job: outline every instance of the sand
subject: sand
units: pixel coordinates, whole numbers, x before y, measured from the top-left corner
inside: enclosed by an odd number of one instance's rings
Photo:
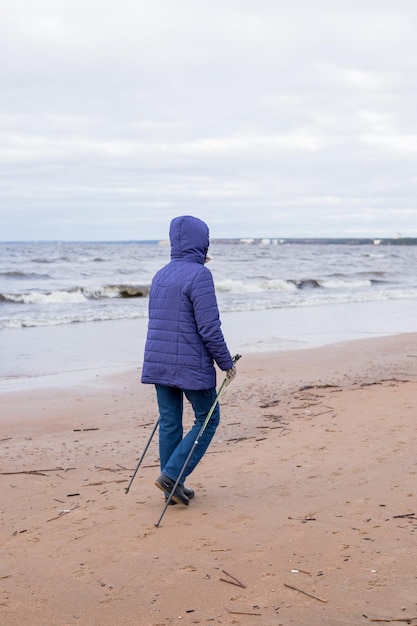
[[[158,528],[154,526],[163,510],[163,496],[153,483],[159,473],[156,435],[128,494],[124,492],[157,417],[153,387],[141,385],[139,369],[97,376],[88,380],[5,391],[0,395],[1,502],[0,623],[5,625],[58,626],[165,626],[170,624],[359,625],[391,621],[417,623],[417,563],[415,553],[417,530],[417,334],[348,342],[314,349],[243,356],[238,365],[238,376],[222,395],[222,420],[210,449],[187,483],[197,491],[189,506],[169,506]],[[187,408],[186,423],[192,419]]]

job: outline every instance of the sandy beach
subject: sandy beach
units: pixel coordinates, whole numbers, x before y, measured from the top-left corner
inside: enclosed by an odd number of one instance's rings
[[[354,341],[310,349],[242,355],[236,380],[225,390],[221,400],[222,420],[210,449],[187,483],[197,492],[189,507],[169,506],[159,528],[155,526],[164,506],[163,496],[153,484],[159,473],[156,435],[128,494],[124,492],[157,417],[153,387],[140,385],[140,370],[133,369],[55,385],[3,391],[0,396],[1,502],[0,623],[9,626],[165,626],[173,624],[351,626],[392,622],[417,624],[417,569],[415,551],[417,524],[417,432],[415,423],[417,400],[417,333]],[[187,408],[186,421],[192,420]]]

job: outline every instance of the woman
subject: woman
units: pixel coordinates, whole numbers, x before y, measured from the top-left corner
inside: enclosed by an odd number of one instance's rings
[[[229,383],[237,373],[232,358],[223,336],[213,279],[210,270],[205,266],[209,244],[209,229],[203,221],[191,216],[180,216],[172,220],[170,227],[171,261],[154,275],[149,296],[149,321],[141,382],[155,384],[159,411],[159,448],[161,473],[155,484],[167,496],[172,491],[204,421],[216,397],[216,373],[214,362],[226,373]],[[183,481],[194,469],[203,456],[213,437],[220,420],[220,411],[218,403],[172,496],[172,501],[188,505],[195,492],[185,487]],[[192,405],[195,417],[194,425],[183,438],[183,406],[184,396]]]

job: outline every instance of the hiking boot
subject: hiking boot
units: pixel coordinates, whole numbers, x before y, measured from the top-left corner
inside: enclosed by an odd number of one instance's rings
[[[182,485],[182,487],[184,494],[188,497],[189,501],[190,499],[194,498],[195,494],[194,490],[190,488],[185,487],[185,485]]]
[[[195,493],[193,489],[186,488],[183,484],[182,488],[184,493],[188,498],[189,500],[195,497]],[[170,494],[166,492],[165,493],[165,502],[167,502]],[[170,505],[174,505],[178,503],[173,500],[172,498],[170,501]]]
[[[171,493],[176,481],[163,474],[161,474],[155,483],[158,488],[165,492]],[[189,504],[189,499],[185,493],[183,487],[179,484],[172,495],[172,500],[175,502],[180,503],[186,506]]]

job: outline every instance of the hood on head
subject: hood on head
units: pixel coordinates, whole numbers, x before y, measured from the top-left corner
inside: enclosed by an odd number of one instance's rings
[[[171,258],[182,258],[204,263],[205,261],[209,245],[209,230],[207,225],[201,220],[192,216],[187,215],[174,218],[171,222],[169,234],[171,245]]]

